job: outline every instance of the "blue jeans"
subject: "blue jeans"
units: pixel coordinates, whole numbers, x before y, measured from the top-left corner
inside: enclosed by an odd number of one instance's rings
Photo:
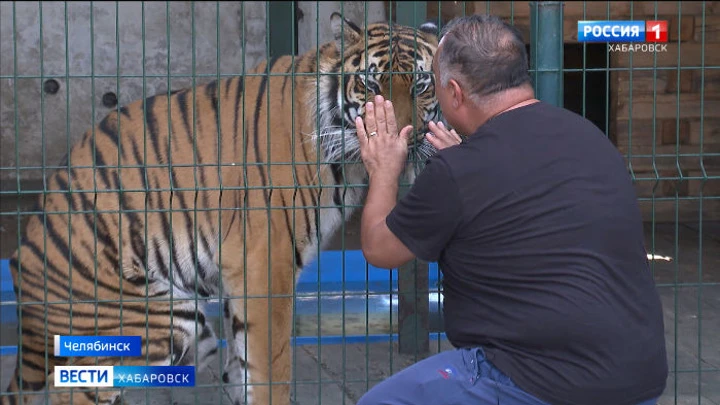
[[[479,405],[550,405],[514,385],[511,379],[487,361],[482,347],[471,349],[455,349],[439,353],[402,370],[373,387],[359,401],[357,405]],[[654,399],[637,405],[655,405],[658,399]]]

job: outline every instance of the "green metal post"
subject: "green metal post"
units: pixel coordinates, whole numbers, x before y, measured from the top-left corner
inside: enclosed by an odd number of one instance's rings
[[[400,267],[398,271],[398,349],[400,353],[417,355],[429,353],[429,269],[428,264],[419,260],[413,260]],[[426,2],[396,2],[397,24],[418,27],[426,21],[427,11]],[[402,198],[409,189],[401,184],[399,188],[398,198]]]
[[[536,95],[542,101],[561,107],[563,106],[563,6],[563,1],[540,1],[530,3],[531,36],[530,40],[531,60],[535,83]]]
[[[412,2],[396,1],[396,15],[398,24],[403,25],[418,27],[425,22],[427,14],[427,2],[422,2],[418,1]]]
[[[270,57],[285,55],[292,55],[293,49],[297,49],[297,42],[294,47],[292,41],[297,41],[297,26],[296,21],[293,21],[293,8],[296,7],[295,1],[273,1],[268,4],[269,34],[269,49]]]

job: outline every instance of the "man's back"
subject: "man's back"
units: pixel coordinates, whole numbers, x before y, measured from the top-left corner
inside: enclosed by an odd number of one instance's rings
[[[456,347],[483,346],[490,360],[522,388],[553,404],[635,404],[640,399],[660,395],[665,387],[667,369],[662,311],[644,250],[642,223],[636,197],[624,161],[615,148],[597,128],[576,114],[541,102],[506,112],[482,126],[465,144],[443,150],[430,160],[425,177],[418,180],[416,196],[408,196],[408,204],[423,197],[428,207],[441,206],[458,217],[449,241],[433,243],[431,235],[425,246],[445,246],[442,251],[427,250],[424,260],[438,260],[443,274],[444,310],[447,336]],[[423,215],[416,211],[407,215],[401,200],[387,221],[391,229]],[[416,254],[423,246],[414,246]],[[421,190],[433,187],[432,193]]]

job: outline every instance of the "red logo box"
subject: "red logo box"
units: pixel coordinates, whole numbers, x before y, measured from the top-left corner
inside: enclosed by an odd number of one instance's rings
[[[645,42],[660,43],[664,43],[668,42],[668,21],[646,21]]]

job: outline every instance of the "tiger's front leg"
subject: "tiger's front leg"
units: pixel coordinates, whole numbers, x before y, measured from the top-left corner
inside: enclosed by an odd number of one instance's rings
[[[268,265],[266,252],[264,258],[260,255],[248,255],[246,262],[246,271],[238,271],[243,267],[237,266],[227,267],[223,262],[223,275],[227,305],[225,327],[227,333],[228,357],[222,379],[228,386],[225,391],[231,396],[233,405],[245,403],[249,405],[290,405],[291,361],[291,342],[294,280],[291,264],[277,256],[273,256],[272,263]],[[243,261],[242,257],[232,259]]]
[[[252,391],[248,385],[249,379],[249,371],[247,368],[247,337],[245,333],[245,324],[238,321],[240,317],[236,319],[230,308],[230,300],[226,299],[223,302],[223,312],[224,330],[227,350],[227,354],[222,375],[222,380],[224,384],[224,391],[229,397],[232,405],[236,405],[248,403],[253,403],[252,396]]]

